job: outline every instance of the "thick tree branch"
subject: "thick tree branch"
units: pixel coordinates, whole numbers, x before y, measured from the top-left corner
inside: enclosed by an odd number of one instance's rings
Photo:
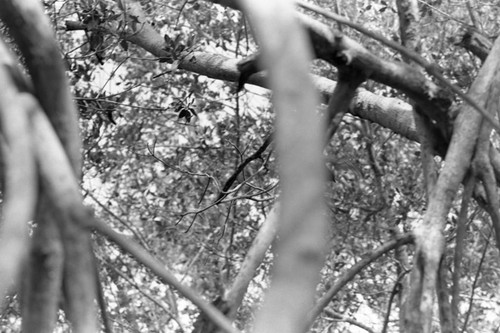
[[[320,270],[323,264],[325,234],[327,227],[323,198],[324,194],[323,185],[326,179],[322,150],[324,143],[324,129],[316,112],[319,100],[310,78],[308,65],[312,59],[311,47],[306,33],[295,18],[293,5],[288,1],[245,0],[241,2],[247,17],[250,21],[262,52],[262,66],[269,70],[269,84],[273,92],[273,103],[276,113],[276,150],[278,155],[281,190],[279,222],[279,240],[276,244],[276,259],[271,285],[267,293],[262,308],[257,315],[254,330],[261,333],[282,331],[292,333],[301,333],[306,329],[305,322],[307,312],[312,304]]]
[[[245,256],[240,269],[233,281],[231,285],[226,291],[223,296],[216,299],[213,304],[226,315],[228,319],[232,321],[236,318],[237,312],[243,300],[249,285],[253,278],[258,268],[262,263],[268,250],[275,239],[278,228],[278,217],[279,203],[275,203],[274,207],[270,211],[266,219],[260,228]],[[206,316],[200,315],[194,324],[195,328],[194,332],[206,333],[219,332],[214,328],[212,323],[207,321]]]
[[[380,96],[360,88],[356,93],[351,107],[348,111],[352,114],[379,124],[413,141],[418,141],[417,135],[412,117],[411,106],[400,99]],[[233,82],[238,82],[240,74],[237,68],[239,60],[230,58],[220,55],[203,52],[195,52],[191,54],[196,59],[196,63],[185,63],[182,60],[178,67],[186,70],[215,79]],[[318,76],[313,76],[313,83],[323,96],[324,101],[328,101],[332,92],[335,88],[337,82]],[[258,73],[249,77],[248,83],[264,87],[268,87],[265,83],[266,79],[264,73]],[[165,51],[159,48],[151,50],[153,55],[159,57],[165,56]],[[144,48],[147,44],[139,39],[135,40],[137,46]],[[80,25],[83,30],[84,25]]]
[[[235,319],[237,309],[240,306],[249,284],[255,274],[256,270],[261,264],[264,259],[265,255],[276,235],[278,227],[278,220],[277,216],[280,204],[276,203],[272,210],[269,213],[265,221],[259,230],[253,241],[251,246],[246,255],[240,270],[235,278],[231,287],[226,293],[224,297],[230,307],[228,314],[229,319]]]
[[[493,127],[500,134],[500,125],[493,115],[488,113],[482,106],[469,96],[464,93],[456,86],[447,80],[441,73],[441,69],[435,64],[427,62],[425,59],[418,54],[388,39],[383,36],[372,31],[356,23],[351,22],[345,18],[336,14],[332,13],[317,6],[309,4],[299,0],[298,2],[301,7],[311,10],[317,13],[341,23],[345,24],[378,41],[398,51],[403,55],[407,57],[424,68],[428,74],[432,75],[435,78],[443,85],[449,89],[467,103],[475,110],[481,114]],[[422,104],[421,100],[418,104]]]
[[[361,322],[358,321],[331,310],[325,310],[325,313],[329,316],[338,321],[342,321],[358,327],[368,332],[369,333],[375,333],[375,331],[366,325]]]
[[[0,2],[0,18],[9,29],[10,34],[14,37],[15,41],[22,53],[35,88],[35,94],[54,127],[69,157],[75,171],[78,176],[80,175],[81,156],[80,151],[81,145],[80,141],[76,107],[74,105],[65,71],[65,65],[61,56],[59,47],[48,19],[43,13],[43,9],[38,1],[30,0],[9,0]]]
[[[473,28],[468,28],[464,33],[461,40],[456,44],[460,46],[471,52],[484,62],[490,51],[492,47],[492,41],[488,38],[481,34],[477,30]]]
[[[438,269],[440,264],[444,248],[443,232],[448,212],[458,188],[470,167],[473,154],[474,154],[483,118],[468,105],[464,103],[455,123],[453,137],[450,144],[443,169],[440,174],[435,189],[431,195],[423,221],[415,230],[417,249],[415,256],[415,265],[418,269],[412,271],[412,289],[408,306],[412,309],[406,319],[408,324],[409,332],[430,332],[431,326],[433,295],[437,278]],[[469,92],[475,99],[486,102],[492,84],[500,71],[500,39],[497,39],[491,52],[480,71]]]
[[[0,89],[0,127],[1,137],[0,144],[1,148],[2,182],[5,186],[1,189],[3,194],[2,203],[2,220],[0,224],[0,300],[4,300],[5,295],[18,279],[20,271],[29,251],[28,222],[34,219],[36,202],[38,191],[35,161],[33,155],[29,122],[29,115],[24,99],[18,96],[17,86],[11,75],[13,70],[9,71],[9,65],[2,60],[9,57],[6,46],[0,38],[0,64],[0,82],[2,82],[2,89]]]
[[[448,278],[447,274],[448,270],[444,261],[441,261],[438,270],[436,285],[436,291],[437,297],[441,331],[443,333],[454,333],[453,326],[453,320],[452,311],[450,303],[450,294],[448,286]]]
[[[414,141],[418,141],[410,106],[398,99],[379,96],[362,89],[358,89],[350,109],[347,111],[359,117],[370,120],[390,129]],[[216,79],[233,82],[238,82],[240,73],[237,67],[239,60],[228,58],[224,56],[200,51],[196,51],[179,60],[179,68]],[[149,36],[141,30],[135,34],[123,32],[120,36],[125,39],[144,49],[159,58],[165,57],[169,54],[164,49],[164,39],[155,29],[148,29]],[[327,102],[336,85],[334,81],[314,75],[313,80],[316,87],[321,93]],[[264,73],[259,73],[249,77],[248,83],[266,87]],[[86,29],[85,25],[77,22],[69,21],[68,24],[75,29]],[[131,13],[140,17],[145,17],[139,7],[134,6]],[[100,26],[99,29],[103,29],[110,34],[119,35],[119,32],[109,27]],[[146,21],[140,21],[146,26]]]
[[[9,30],[20,50],[32,79],[35,94],[58,136],[70,161],[74,173],[78,179],[81,174],[81,163],[79,131],[76,108],[73,102],[62,58],[49,21],[45,15],[41,3],[35,0],[11,0],[0,2],[0,17]],[[44,293],[51,290],[37,289],[39,280],[44,277],[50,285],[58,281],[52,275],[64,274],[63,287],[65,298],[65,309],[75,333],[96,331],[98,326],[94,301],[96,294],[96,284],[90,239],[90,235],[73,221],[67,220],[68,216],[61,216],[53,206],[58,203],[42,200],[37,218],[38,227],[35,233],[44,233],[44,228],[54,229],[53,224],[56,220],[64,250],[64,268],[62,272],[52,272],[53,267],[44,267],[42,263],[49,263],[50,260],[39,261],[41,272],[31,271],[31,282],[34,292]],[[35,306],[37,297],[35,293],[25,293],[28,305],[35,312],[49,311],[49,305],[58,306],[53,302]],[[32,251],[34,256],[44,253],[46,247],[51,247],[50,243],[35,242]],[[35,320],[31,321],[27,315],[22,325],[39,325]],[[45,316],[45,320],[54,320],[57,318]],[[50,232],[51,236],[57,237],[56,233]]]
[[[348,112],[352,114],[379,124],[411,140],[419,142],[420,140],[417,134],[411,106],[405,102],[398,99],[379,96],[359,87]],[[216,79],[233,82],[238,82],[240,75],[238,68],[239,60],[231,59],[221,55],[198,51],[187,54],[179,60],[178,68]],[[429,110],[440,110],[437,117],[447,124],[454,117],[448,116],[448,107],[451,103],[446,94],[440,88],[418,74],[415,78],[403,69],[398,69],[396,77],[386,76],[393,70],[380,72],[381,82],[388,82],[397,81],[404,82],[408,81],[411,85],[407,87],[416,96],[420,96],[425,100],[423,105],[427,105]],[[109,26],[102,25],[95,28],[125,39],[148,51],[156,57],[161,58],[167,57],[169,53],[164,48],[164,39],[157,31],[151,28],[146,31],[153,36],[149,36],[142,30],[134,33],[125,31],[118,31]],[[300,16],[301,23],[308,28],[310,37],[314,35],[321,41],[321,45],[329,45],[326,40],[334,40],[334,33],[324,25],[304,16]],[[439,130],[431,129],[432,136],[437,136],[438,140],[432,146],[440,155],[444,156],[448,145],[451,128],[445,126]],[[313,81],[316,87],[321,93],[324,101],[328,101],[336,85],[334,81],[318,76],[313,76]],[[248,77],[248,83],[267,87],[264,73],[258,73]],[[138,5],[134,5],[130,10],[131,15],[144,18],[139,21],[143,27],[148,24],[142,11]],[[495,165],[495,173],[500,175],[500,155],[492,148],[491,153],[494,161],[498,161]],[[87,29],[84,24],[72,21],[66,22],[73,29]],[[217,2],[225,5],[237,3],[229,0]],[[428,94],[434,97],[429,106]],[[344,35],[342,39],[348,40]],[[329,53],[325,51],[325,57]],[[398,68],[399,64],[392,68]],[[410,75],[407,81],[406,75]]]
[[[56,314],[59,308],[62,278],[63,252],[62,245],[55,221],[47,219],[47,222],[35,230],[32,240],[31,255],[29,259],[25,261],[26,265],[24,278],[20,286],[23,292],[23,297],[21,301],[21,308],[24,319],[22,323],[23,331],[36,331],[42,333],[49,333],[54,330]],[[11,87],[17,88],[14,100],[23,104],[12,102],[13,106],[21,106],[25,109],[29,107],[29,95],[23,94],[21,98],[18,94],[28,91],[32,92],[33,88],[18,66],[14,61],[12,55],[8,52],[5,44],[0,43],[0,63],[4,69],[8,71],[13,83],[4,89],[8,92]],[[50,208],[42,203],[38,205],[38,214]],[[28,219],[19,223],[18,228],[27,228]],[[0,81],[7,83],[11,81],[7,76]],[[25,199],[29,203],[30,197],[25,193]],[[31,134],[24,139],[31,139]],[[45,200],[41,195],[39,200]],[[27,246],[24,250],[30,250]],[[34,180],[33,185],[38,182]]]
[[[419,72],[404,63],[385,61],[367,51],[364,47],[346,36],[334,32],[328,27],[303,15],[299,15],[300,22],[307,30],[315,51],[316,56],[337,66],[348,65],[365,74],[368,78],[401,90],[424,105],[431,109],[440,111],[431,115],[442,127],[441,132],[450,134],[449,127],[451,119],[448,113],[448,108],[451,103],[450,95]],[[168,58],[171,53],[167,48],[164,38],[154,28],[150,26],[139,4],[131,2],[128,14],[137,19],[136,30],[115,30],[112,24],[96,26],[92,29],[98,29],[117,36],[137,45],[159,58]],[[238,82],[240,74],[237,68],[238,61],[228,59],[222,56],[199,51],[186,51],[179,55],[178,68],[226,81]],[[261,74],[249,76],[248,83],[261,85],[265,85],[264,76]],[[71,29],[82,28],[80,29],[91,28],[76,22],[66,22]],[[327,90],[328,95],[333,90]]]
[[[489,149],[491,133],[491,127],[487,124],[483,122],[477,144],[473,164],[476,173],[481,180],[486,192],[487,200],[487,210],[491,218],[492,224],[495,231],[496,242],[497,248],[500,248],[500,208],[499,197],[497,189],[497,180],[494,173],[492,164],[490,160]],[[492,83],[489,87],[486,103],[485,103],[488,110],[493,113],[497,112],[499,107],[498,97],[500,93],[500,64]]]
[[[328,126],[327,133],[327,141],[331,138],[337,130],[343,117],[348,110],[359,86],[366,78],[362,72],[352,69],[347,66],[339,67],[339,80],[328,103],[327,110],[327,122]]]
[[[425,105],[423,106],[419,105],[417,101],[412,101],[414,118],[420,140],[421,160],[424,177],[426,199],[427,201],[435,186],[437,178],[437,167],[434,156],[436,150],[434,147],[437,142],[442,141],[437,139],[437,135],[432,132],[433,123],[432,118],[428,115],[434,112],[434,110],[427,110]],[[396,0],[398,10],[400,37],[403,46],[416,53],[419,51],[420,39],[420,28],[418,24],[419,20],[419,11],[416,0]],[[408,297],[410,283],[408,275],[404,275],[401,284],[402,287],[400,300],[403,300],[401,309],[408,311],[413,310],[404,303],[411,301]],[[404,61],[417,71],[424,72],[413,59],[407,55],[403,55]],[[406,330],[405,311],[399,311],[399,320],[402,332]],[[447,137],[448,133],[442,131],[441,136]],[[418,269],[418,266],[412,269]]]

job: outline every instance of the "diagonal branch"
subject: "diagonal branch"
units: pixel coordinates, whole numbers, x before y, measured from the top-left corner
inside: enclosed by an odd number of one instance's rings
[[[363,83],[366,77],[363,73],[347,66],[339,68],[339,80],[328,103],[327,110],[328,128],[327,133],[327,140],[330,140],[338,128],[343,117],[348,110],[356,93],[356,89]]]
[[[40,2],[35,0],[9,0],[0,2],[0,17],[12,36],[21,53],[32,80],[35,94],[63,146],[71,164],[72,171],[78,179],[81,175],[81,163],[79,131],[76,107],[73,102],[63,60],[50,23]],[[83,229],[66,216],[59,214],[55,202],[47,201],[45,192],[41,197],[37,219],[38,223],[35,238],[44,233],[45,227],[54,230],[56,226],[60,233],[51,232],[55,242],[62,242],[64,253],[64,266],[62,271],[52,271],[53,267],[48,267],[49,259],[34,258],[44,271],[35,272],[31,270],[28,275],[32,289],[24,294],[27,299],[25,304],[27,311],[35,316],[39,314],[45,320],[55,320],[55,318],[43,315],[44,311],[56,311],[54,299],[44,307],[39,306],[36,300],[37,295],[45,295],[49,289],[42,290],[40,280],[44,279],[53,289],[58,288],[59,278],[53,277],[62,274],[64,279],[62,287],[65,298],[65,310],[75,333],[96,331],[98,326],[94,300],[96,296],[97,283],[89,233]],[[23,328],[28,331],[37,330],[39,323],[28,314],[23,322]],[[48,242],[35,242],[32,251],[33,256],[41,255],[50,246]],[[53,297],[58,297],[56,292]]]
[[[278,227],[277,221],[278,223],[277,213],[279,209],[279,204],[275,204],[273,208],[260,228],[252,243],[252,244],[247,253],[239,271],[231,286],[224,296],[224,298],[229,305],[230,309],[227,316],[231,319],[235,318],[238,307],[240,306],[249,284],[253,277],[257,269],[261,264],[269,247],[275,238]]]
[[[435,188],[430,197],[428,206],[422,222],[415,230],[417,248],[415,255],[415,268],[412,273],[412,284],[407,309],[406,318],[408,325],[407,332],[429,332],[431,328],[431,322],[433,306],[433,297],[439,267],[444,249],[443,231],[446,223],[446,218],[458,189],[470,167],[472,158],[476,150],[476,145],[479,135],[483,117],[465,103],[455,122],[454,133],[446,157],[443,169],[440,174]],[[500,72],[500,39],[499,37],[470,89],[469,94],[478,100],[486,101],[492,85],[497,83],[497,77]]]
[[[66,216],[84,229],[92,228],[100,233],[129,253],[138,261],[162,279],[166,283],[177,289],[179,293],[191,301],[203,311],[211,320],[228,333],[237,333],[237,330],[232,327],[230,322],[216,309],[204,300],[193,291],[179,282],[172,273],[165,269],[165,265],[156,259],[148,252],[135,243],[115,231],[110,227],[99,221],[83,206],[78,184],[67,159],[46,118],[40,111],[36,102],[32,102],[32,110],[34,141],[37,160],[39,165],[42,182],[48,197],[56,202],[58,213]]]
[[[448,113],[448,108],[451,103],[450,95],[419,72],[404,63],[384,60],[377,56],[372,54],[358,43],[348,37],[334,32],[327,26],[304,15],[299,15],[298,18],[307,31],[313,45],[316,57],[320,58],[336,66],[348,64],[362,72],[369,73],[369,78],[403,91],[423,105],[429,105],[440,112],[432,114],[438,123],[442,124],[444,132],[448,131],[450,120]],[[169,52],[164,39],[149,23],[139,4],[132,0],[127,13],[136,18],[139,29],[131,31],[125,31],[113,29],[112,25],[100,25],[96,27],[89,27],[77,22],[67,22],[72,28],[87,29],[101,29],[107,33],[115,35],[141,47],[160,59],[168,58]],[[239,60],[229,59],[223,56],[200,51],[185,51],[178,56],[178,68],[221,80],[236,82],[240,79],[240,73],[237,69]],[[266,86],[265,77],[261,72],[248,78],[248,83]],[[332,87],[324,88],[323,84],[329,81],[325,79],[318,79],[319,88],[328,95],[333,91]]]
[[[0,176],[4,185],[1,190],[3,195],[2,202],[2,220],[0,224],[0,299],[4,300],[6,294],[18,278],[23,264],[27,256],[30,243],[28,235],[28,222],[33,221],[38,191],[35,162],[33,153],[29,123],[29,115],[25,99],[19,97],[16,87],[6,65],[0,67],[0,82],[2,82],[2,89],[0,89],[0,137],[2,174]],[[6,52],[6,46],[0,38],[0,53]],[[0,59],[5,57],[0,54]]]
[[[235,171],[231,176],[226,182],[223,187],[219,195],[215,201],[215,203],[221,202],[227,195],[227,193],[236,180],[237,178],[249,163],[261,157],[262,155],[271,143],[272,142],[273,134],[270,134],[264,141],[262,145],[251,155],[245,159],[242,163],[239,164]]]
[[[276,149],[279,161],[279,170],[281,189],[279,222],[279,240],[276,244],[276,258],[271,285],[267,293],[262,308],[257,315],[254,330],[258,332],[273,332],[282,331],[292,333],[300,333],[306,329],[305,322],[308,308],[312,305],[321,267],[324,259],[325,235],[327,224],[323,199],[324,195],[323,185],[327,179],[323,161],[324,129],[318,116],[315,111],[319,103],[319,97],[313,86],[309,73],[309,64],[313,57],[307,34],[294,17],[295,9],[290,1],[245,0],[241,2],[246,16],[251,22],[253,30],[262,52],[262,66],[269,70],[269,84],[273,92],[273,103],[276,113]]]
[[[388,39],[358,24],[351,22],[347,19],[341,16],[323,9],[320,7],[302,1],[298,1],[298,4],[302,7],[344,24],[398,51],[403,55],[420,65],[431,75],[466,102],[486,119],[499,134],[500,132],[500,125],[493,115],[486,111],[482,106],[469,96],[462,92],[458,87],[447,80],[441,73],[442,72],[439,67],[435,64],[428,63],[424,58],[415,52],[404,47],[395,42]]]
[[[333,299],[337,293],[363,269],[384,254],[403,245],[413,242],[413,236],[410,234],[405,234],[398,239],[394,239],[381,246],[367,255],[361,260],[354,265],[347,271],[338,278],[334,282],[330,288],[316,303],[316,304],[309,314],[307,321],[307,328],[311,326],[315,320]]]

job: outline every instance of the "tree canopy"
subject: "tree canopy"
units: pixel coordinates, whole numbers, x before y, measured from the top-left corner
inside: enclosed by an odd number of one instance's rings
[[[172,0],[168,1],[112,0],[0,0],[0,112],[2,220],[0,224],[0,327],[2,332],[267,332],[497,332],[500,328],[499,284],[500,212],[498,189],[500,176],[499,125],[500,66],[499,7],[495,1],[385,0],[361,1]]]

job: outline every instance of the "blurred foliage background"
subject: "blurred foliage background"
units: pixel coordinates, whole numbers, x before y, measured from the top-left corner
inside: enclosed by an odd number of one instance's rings
[[[115,0],[75,1],[44,0],[46,11],[55,26],[80,114],[84,161],[82,185],[86,202],[102,220],[135,240],[169,266],[176,276],[208,299],[214,300],[233,279],[256,233],[279,194],[279,180],[276,170],[276,158],[271,145],[245,167],[218,203],[222,190],[241,164],[261,148],[273,131],[273,114],[269,91],[248,85],[242,92],[236,94],[236,83],[213,80],[201,75],[171,68],[142,49],[109,35],[78,31],[65,31],[65,20],[108,22],[118,20]],[[374,123],[348,115],[325,150],[331,176],[326,195],[331,221],[330,246],[319,294],[328,288],[335,279],[370,252],[393,237],[393,230],[406,233],[421,216],[425,207],[418,145]],[[186,332],[191,330],[198,311],[114,245],[95,234],[96,251],[110,318],[124,332]],[[234,58],[242,58],[257,51],[249,27],[241,13],[206,1],[188,0],[140,1],[152,24],[173,43]],[[477,1],[421,0],[421,54],[444,69],[446,77],[461,87],[469,87],[481,64],[474,56],[456,45],[457,38],[471,21],[469,4],[485,35],[496,36],[499,30],[499,1]],[[461,323],[467,322],[467,332],[497,332],[500,326],[500,270],[497,250],[491,245],[490,226],[485,214],[475,207],[468,228],[462,284]],[[350,318],[366,325],[376,332],[381,330],[390,296],[402,271],[391,252],[377,260],[343,288],[314,326],[314,332],[358,332],[365,331],[343,319]],[[335,3],[341,14],[394,40],[398,40],[398,18],[393,1],[339,0]],[[259,306],[272,264],[272,254],[258,270],[238,316],[238,328],[250,330],[253,309]],[[343,32],[382,58],[397,60],[400,55],[351,29],[342,26]],[[12,297],[0,315],[2,332],[15,332],[19,325],[16,296]],[[368,81],[362,87],[376,94],[406,100],[405,96],[392,88]],[[313,73],[335,80],[337,69],[321,61],[314,61],[311,67]],[[452,248],[458,205],[447,226],[449,245]],[[394,306],[388,330],[396,333],[398,325]],[[316,4],[334,11],[335,2],[318,0]],[[60,331],[68,330],[65,320],[61,314]]]

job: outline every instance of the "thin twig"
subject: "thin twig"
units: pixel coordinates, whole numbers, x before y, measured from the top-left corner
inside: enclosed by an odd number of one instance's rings
[[[110,268],[124,280],[131,285],[143,295],[154,303],[159,307],[172,319],[176,322],[182,332],[186,331],[185,330],[182,325],[178,318],[176,318],[170,309],[167,308],[163,303],[159,301],[148,292],[144,290],[144,288],[140,286],[134,281],[125,275],[125,274],[115,267],[115,265],[105,260],[106,265]]]
[[[86,197],[87,195],[91,198],[107,213],[112,217],[119,222],[134,235],[144,248],[151,250],[148,246],[146,241],[144,237],[137,231],[125,221],[119,217],[114,213],[107,207],[96,198],[90,191],[84,189]]]
[[[169,285],[173,287],[182,295],[188,299],[209,317],[211,321],[228,333],[238,333],[239,331],[234,328],[224,315],[213,306],[207,302],[192,290],[180,283],[178,279],[170,272],[165,267],[165,265],[155,258],[148,252],[139,246],[134,242],[124,237],[105,224],[91,217],[87,224],[119,246],[134,257],[137,261],[149,269]]]
[[[227,196],[229,190],[233,184],[236,180],[238,176],[245,168],[249,163],[261,157],[264,152],[271,143],[272,142],[273,134],[270,134],[264,141],[260,148],[242,162],[236,169],[232,176],[227,180],[222,189],[219,195],[215,201],[215,203],[218,203]]]

